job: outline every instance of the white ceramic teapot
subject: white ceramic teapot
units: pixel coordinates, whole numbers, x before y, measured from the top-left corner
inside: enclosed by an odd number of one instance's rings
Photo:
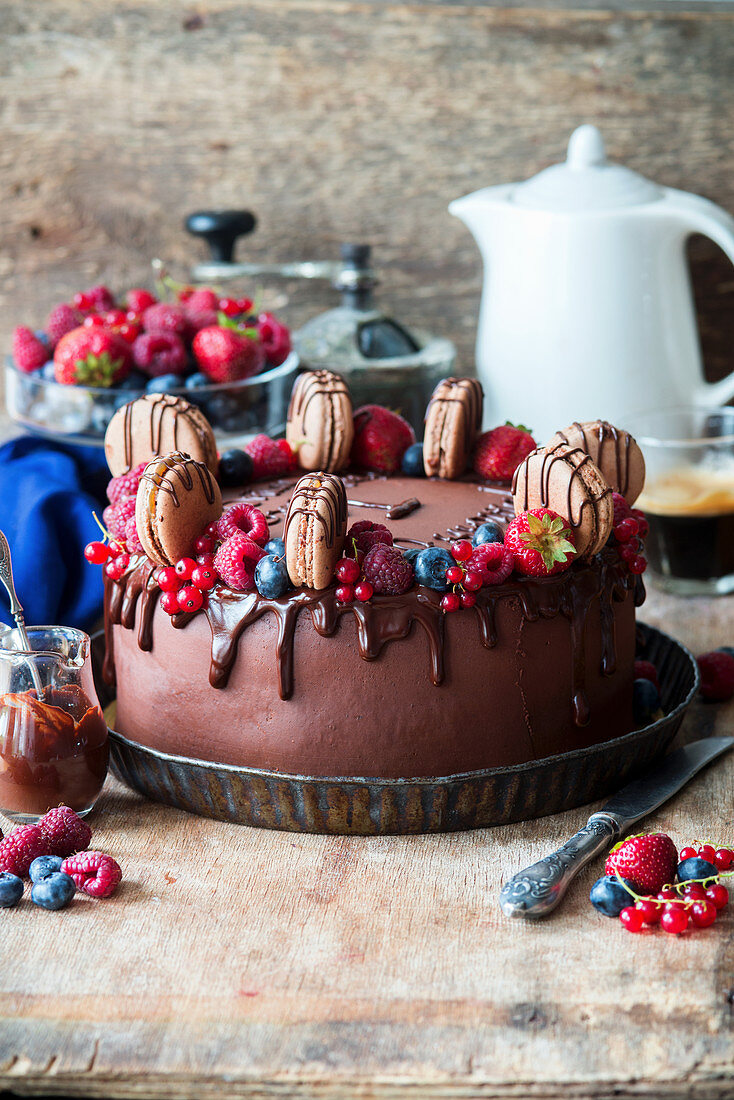
[[[571,134],[566,162],[550,167],[528,181],[485,188],[450,203],[449,211],[464,221],[475,237],[486,265],[476,347],[477,372],[485,390],[485,427],[508,419],[529,425],[541,443],[569,421],[600,418],[623,424],[626,414],[655,407],[723,404],[734,396],[734,372],[716,384],[705,383],[685,248],[686,237],[697,232],[712,238],[734,261],[734,219],[709,200],[655,184],[627,168],[607,162],[602,137],[594,126],[584,125]]]

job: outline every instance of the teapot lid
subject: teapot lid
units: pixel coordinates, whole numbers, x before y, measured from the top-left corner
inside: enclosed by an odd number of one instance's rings
[[[556,211],[571,211],[598,210],[630,206],[652,202],[663,197],[664,189],[629,168],[608,162],[602,135],[595,126],[586,124],[577,128],[570,137],[566,161],[552,166],[513,188],[510,199],[514,204],[528,208]]]

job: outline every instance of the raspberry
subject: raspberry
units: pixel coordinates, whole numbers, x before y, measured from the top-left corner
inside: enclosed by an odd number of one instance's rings
[[[362,520],[353,524],[347,533],[346,544],[348,553],[353,553],[356,544],[357,552],[366,553],[377,543],[393,546],[393,535],[385,525],[366,520]]]
[[[133,553],[144,553],[144,549],[139,537],[137,529],[135,515],[133,515],[126,521],[124,532],[124,537],[128,552]]]
[[[124,540],[126,527],[129,519],[135,517],[136,498],[132,496],[127,496],[120,499],[117,503],[106,508],[103,513],[103,522],[112,535]]]
[[[296,457],[286,440],[276,441],[263,434],[255,436],[243,449],[253,459],[253,478],[258,479],[273,476],[282,476],[295,472],[297,465]]]
[[[243,533],[255,542],[264,545],[269,539],[269,528],[264,515],[259,509],[245,503],[235,503],[225,510],[217,523],[218,538],[227,539],[237,532]]]
[[[718,651],[703,654],[697,658],[701,679],[700,691],[703,698],[709,701],[722,702],[729,700],[734,694],[734,657],[727,653]]]
[[[399,549],[378,541],[367,553],[363,562],[363,570],[365,578],[372,586],[375,593],[385,595],[400,595],[410,588],[414,580],[414,571],[412,566]]]
[[[514,556],[512,550],[501,543],[484,543],[474,548],[472,555],[467,564],[467,571],[478,573],[482,581],[482,586],[489,586],[503,583],[512,573],[514,566]]]
[[[0,843],[0,872],[7,872],[21,877],[27,875],[31,863],[39,856],[51,854],[48,838],[43,830],[37,825],[21,825],[14,828]]]
[[[25,373],[31,373],[42,367],[49,358],[49,350],[43,342],[36,336],[32,330],[24,326],[19,326],[14,329],[12,340],[12,351],[14,361],[19,370]]]
[[[144,461],[127,473],[111,479],[107,487],[107,495],[111,504],[117,504],[123,497],[133,497],[136,495],[140,480],[146,465]]]
[[[61,869],[63,873],[70,875],[78,889],[93,897],[104,898],[113,894],[122,877],[121,867],[112,857],[99,851],[82,851],[65,859]]]
[[[148,332],[157,332],[174,333],[180,336],[185,335],[187,328],[187,320],[182,306],[164,302],[160,302],[150,306],[144,310],[142,320],[144,329]]]
[[[242,533],[236,532],[224,541],[214,557],[214,567],[226,585],[237,590],[251,590],[254,586],[254,574],[257,563],[265,554],[263,548]]]
[[[54,308],[49,315],[45,330],[54,349],[61,338],[82,323],[82,314],[70,304],[62,303]]]
[[[136,338],[132,346],[133,357],[136,367],[151,377],[159,377],[168,374],[183,374],[188,366],[188,355],[182,339],[174,332],[166,331],[144,332]]]
[[[50,855],[66,857],[86,848],[91,839],[92,830],[70,807],[61,805],[48,811],[40,820],[38,824],[48,840]]]

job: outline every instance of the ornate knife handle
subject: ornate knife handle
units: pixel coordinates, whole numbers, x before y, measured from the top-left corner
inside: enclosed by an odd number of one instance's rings
[[[548,915],[560,902],[573,878],[583,866],[619,834],[619,825],[611,815],[596,813],[591,816],[584,827],[553,853],[513,876],[504,886],[500,894],[500,906],[506,916],[538,918]]]

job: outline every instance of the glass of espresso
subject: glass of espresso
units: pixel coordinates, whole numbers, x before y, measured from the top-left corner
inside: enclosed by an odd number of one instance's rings
[[[642,448],[646,465],[646,480],[643,492],[636,504],[646,515],[649,525],[646,547],[651,579],[659,587],[678,595],[714,595],[734,592],[734,408],[709,409],[689,407],[655,411],[632,418],[626,425]]]

